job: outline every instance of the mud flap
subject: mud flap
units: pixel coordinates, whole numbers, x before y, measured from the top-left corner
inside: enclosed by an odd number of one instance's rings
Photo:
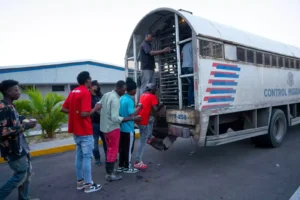
[[[172,147],[172,144],[176,141],[177,137],[175,136],[169,135],[163,139],[161,138],[155,138],[150,144],[152,147],[160,151],[164,151],[168,150],[171,145]]]

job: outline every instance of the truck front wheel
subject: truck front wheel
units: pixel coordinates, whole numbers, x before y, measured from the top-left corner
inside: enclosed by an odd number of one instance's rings
[[[286,135],[287,129],[287,122],[285,114],[282,110],[278,109],[274,109],[272,112],[271,120],[270,121],[268,134],[256,137],[251,140],[257,145],[260,146],[262,146],[279,147],[281,145],[285,135]]]

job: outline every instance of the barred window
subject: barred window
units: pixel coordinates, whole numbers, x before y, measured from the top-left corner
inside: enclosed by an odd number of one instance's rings
[[[299,69],[300,69],[300,60],[296,60],[296,68]]]
[[[204,40],[200,40],[200,55],[204,56],[208,56],[218,58],[223,58],[223,44],[210,41]]]
[[[284,61],[283,57],[279,57],[278,62],[278,66],[280,67],[284,67]]]
[[[247,50],[247,62],[252,63],[254,63],[254,51],[250,50]]]
[[[273,55],[271,56],[272,58],[272,65],[273,67],[277,67],[277,56]]]
[[[261,64],[262,66],[263,62],[263,54],[260,52],[256,52],[256,62],[257,64]]]
[[[212,42],[213,56],[214,57],[219,58],[223,58],[223,44],[217,43]]]
[[[237,51],[237,59],[238,61],[242,61],[245,62],[246,60],[246,50],[242,48],[239,48],[238,46]]]
[[[290,66],[291,68],[295,68],[295,63],[293,59],[290,59]]]
[[[289,65],[289,59],[287,58],[285,58],[285,67],[287,68],[291,67]]]
[[[209,41],[201,40],[200,41],[200,49],[201,47],[200,55],[205,56],[211,56],[210,42]]]
[[[270,54],[264,54],[264,63],[266,66],[270,66],[271,62],[270,64],[271,61],[270,58]]]

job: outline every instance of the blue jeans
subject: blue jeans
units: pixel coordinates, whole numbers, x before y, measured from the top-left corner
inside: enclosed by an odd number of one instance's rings
[[[92,135],[88,136],[75,136],[74,134],[74,138],[76,145],[76,161],[75,161],[77,180],[79,181],[84,179],[85,183],[92,183],[91,164],[92,154],[94,142],[93,136]]]
[[[26,156],[24,156],[17,160],[11,161],[8,162],[9,166],[14,172],[13,176],[8,180],[6,184],[1,187],[0,192],[0,199],[4,199],[9,196],[9,195],[14,189],[18,188],[18,199],[21,200],[29,200],[29,195],[28,197],[31,174],[31,162],[28,154],[28,156],[24,155]]]
[[[188,83],[188,105],[190,105],[194,104],[194,88],[193,77],[187,77]],[[184,74],[192,74],[193,72],[193,68],[191,67],[185,67],[187,68],[182,68],[183,75]]]
[[[140,141],[138,149],[136,156],[136,162],[138,162],[142,161],[142,158],[144,151],[147,139],[150,139],[152,135],[153,126],[154,122],[154,119],[151,115],[148,124],[149,125],[139,125],[140,135]]]
[[[100,161],[101,155],[100,156],[99,145],[99,137],[101,138],[102,142],[105,155],[106,158],[106,154],[107,148],[106,143],[104,135],[100,130],[100,123],[94,123],[92,124],[93,126],[93,131],[94,143],[93,154],[96,161]]]

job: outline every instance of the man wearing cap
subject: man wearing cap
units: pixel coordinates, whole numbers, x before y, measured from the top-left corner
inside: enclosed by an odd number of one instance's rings
[[[151,43],[153,39],[153,35],[149,33],[145,35],[145,39],[142,43],[140,47],[140,52],[141,70],[142,70],[141,77],[141,81],[140,94],[142,94],[145,90],[147,84],[150,83],[155,83],[156,79],[155,78],[155,71],[154,73],[155,65],[155,60],[154,56],[162,54],[171,51],[170,47],[167,47],[162,50],[155,50],[157,51],[152,50],[152,48]]]
[[[150,83],[146,85],[146,91],[141,95],[140,99],[140,103],[142,107],[140,111],[138,113],[139,116],[141,116],[141,121],[136,123],[139,125],[140,133],[140,142],[136,156],[136,161],[134,167],[138,169],[145,169],[148,167],[142,162],[142,158],[146,143],[150,143],[152,138],[152,131],[153,127],[154,119],[151,115],[151,111],[159,112],[162,107],[163,109],[163,104],[159,104],[157,97],[155,94],[156,92],[156,86],[154,83]]]

